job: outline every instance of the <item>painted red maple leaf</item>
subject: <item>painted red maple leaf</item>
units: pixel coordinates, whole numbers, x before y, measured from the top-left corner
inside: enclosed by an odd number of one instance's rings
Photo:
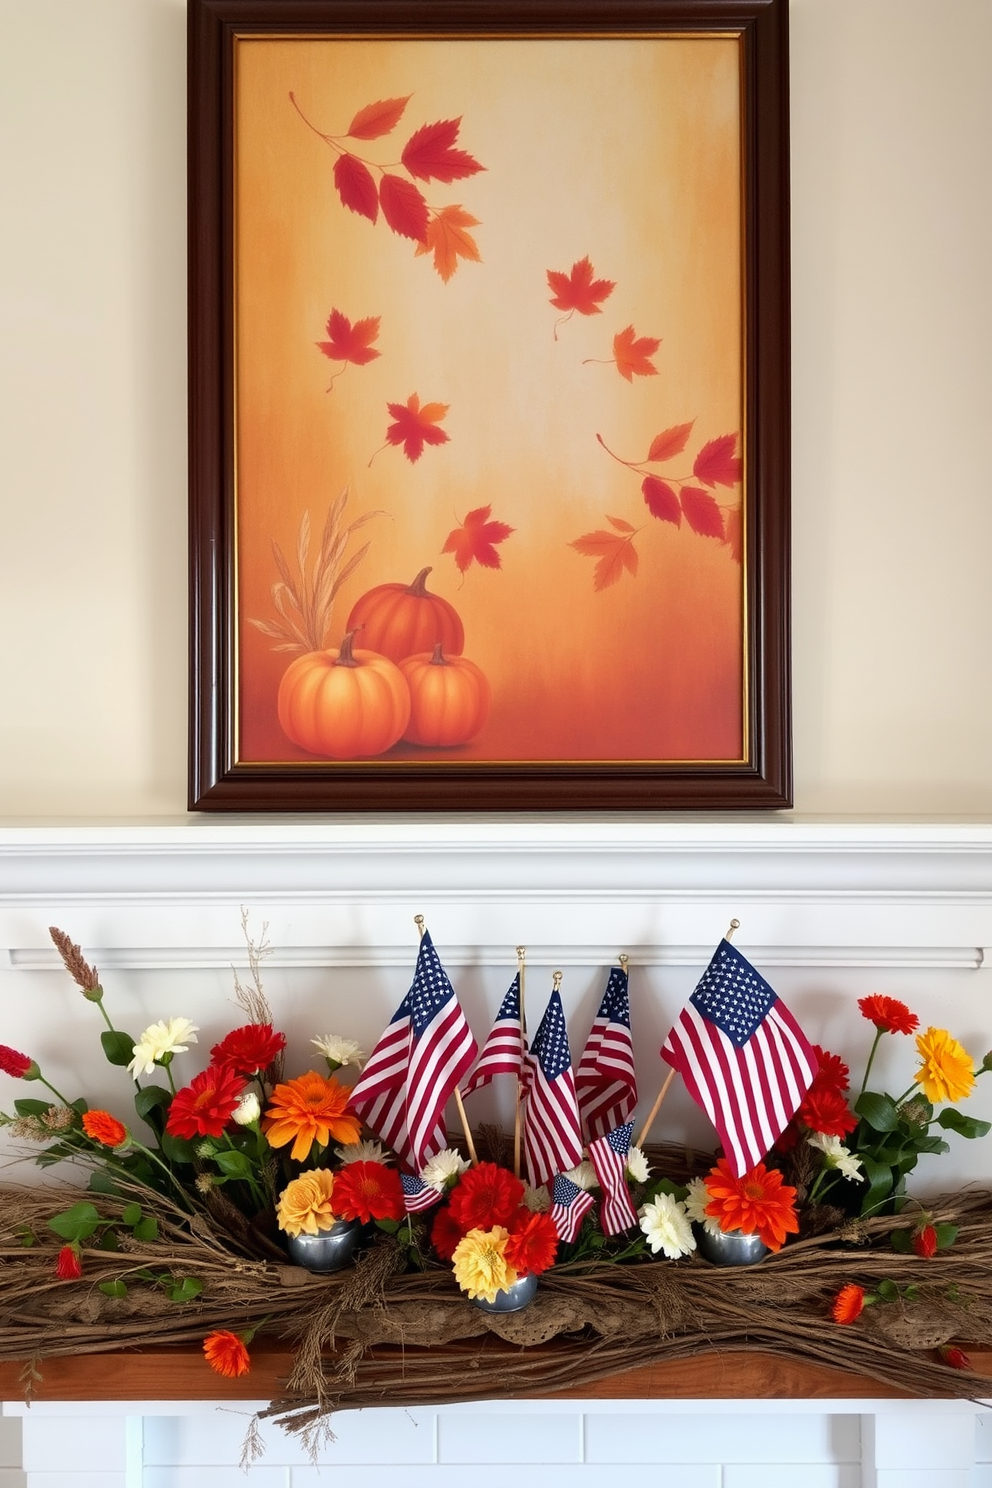
[[[379,337],[380,317],[370,317],[353,322],[338,309],[332,308],[325,329],[330,340],[315,343],[324,355],[332,360],[349,362],[359,365],[364,365],[380,356],[381,352],[370,344]]]
[[[403,178],[390,173],[384,173],[379,184],[379,200],[384,218],[393,232],[420,243],[426,240],[429,216],[429,210],[425,199],[417,187]]]
[[[442,548],[442,553],[453,553],[459,570],[464,573],[474,560],[486,568],[501,569],[501,558],[495,546],[506,540],[515,529],[498,520],[491,519],[491,504],[468,512],[462,524],[449,533]]]
[[[355,156],[345,152],[338,157],[333,168],[333,179],[342,204],[353,212],[366,218],[374,224],[377,220],[379,208],[379,194],[374,178],[366,165]]]
[[[617,583],[625,570],[635,577],[638,569],[638,554],[633,541],[637,530],[627,520],[607,515],[607,520],[615,530],[611,532],[601,529],[584,534],[568,544],[584,556],[597,558],[593,576],[593,591],[598,592]]]
[[[629,382],[633,381],[634,376],[657,376],[657,368],[649,358],[658,351],[661,343],[660,339],[646,336],[637,337],[632,323],[614,336],[613,345],[614,358],[619,374]]]
[[[701,448],[694,462],[693,475],[707,485],[721,484],[729,487],[740,481],[742,474],[742,461],[735,453],[737,441],[737,434],[727,434],[710,441]]]
[[[434,267],[444,282],[448,282],[457,269],[459,259],[482,262],[477,243],[467,228],[480,225],[479,220],[468,213],[458,204],[452,204],[439,210],[429,221],[425,241],[417,246],[416,256],[431,252],[434,256]]]
[[[387,443],[396,446],[402,445],[406,457],[413,463],[419,459],[426,444],[439,445],[449,441],[449,435],[437,426],[447,413],[450,405],[439,403],[426,403],[421,406],[418,394],[412,393],[405,405],[400,403],[388,403],[387,408],[394,421],[386,430]]]
[[[660,520],[670,522],[677,526],[681,525],[682,509],[677,492],[672,485],[656,476],[648,474],[643,481],[641,489],[646,504],[652,516]]]
[[[366,106],[359,110],[353,118],[347,132],[347,137],[364,140],[371,140],[379,138],[391,132],[401,117],[412,94],[405,97],[380,100]]]
[[[401,156],[402,163],[414,178],[426,181],[437,180],[446,184],[475,174],[485,169],[472,155],[463,150],[454,148],[461,123],[461,116],[455,119],[443,120],[422,126],[409,138]]]
[[[684,450],[694,425],[695,419],[686,423],[670,427],[657,435],[652,441],[646,460],[651,463],[663,462]]]
[[[547,270],[548,285],[554,292],[550,302],[553,306],[568,312],[577,311],[585,316],[601,313],[601,302],[608,298],[615,287],[615,282],[604,279],[593,279],[594,270],[589,257],[585,256],[574,263],[569,274],[553,270]]]
[[[725,537],[723,515],[721,509],[710,492],[688,485],[683,485],[680,495],[681,505],[688,524],[692,531],[702,536],[719,538],[722,542]]]

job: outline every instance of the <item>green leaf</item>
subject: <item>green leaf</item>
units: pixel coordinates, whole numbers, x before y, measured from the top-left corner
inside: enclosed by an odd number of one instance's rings
[[[149,1085],[136,1092],[134,1102],[136,1112],[141,1119],[146,1121],[158,1111],[169,1106],[172,1098],[171,1093],[165,1089],[156,1085]]]
[[[252,1170],[252,1164],[243,1153],[229,1150],[224,1150],[216,1153],[213,1159],[224,1174],[229,1178],[240,1179],[250,1177]]]
[[[134,1055],[134,1039],[126,1033],[120,1031],[107,1029],[103,1031],[100,1036],[104,1054],[110,1064],[121,1067],[126,1066],[131,1062]]]
[[[203,1283],[198,1278],[186,1277],[181,1283],[169,1289],[168,1295],[173,1302],[187,1302],[193,1300],[203,1292]]]
[[[939,1223],[934,1226],[937,1240],[937,1249],[941,1250],[951,1248],[956,1241],[959,1231],[959,1227],[948,1223]]]
[[[65,1240],[78,1242],[92,1235],[101,1222],[101,1217],[95,1206],[90,1203],[83,1201],[49,1220],[48,1227]]]
[[[91,1173],[87,1185],[88,1190],[95,1193],[110,1195],[118,1195],[119,1187],[113,1176],[105,1168],[96,1168]]]
[[[992,1128],[992,1123],[963,1115],[953,1107],[947,1107],[936,1117],[936,1123],[943,1128],[954,1132],[968,1139],[974,1139],[987,1135]]]
[[[185,1164],[192,1164],[195,1154],[195,1148],[192,1142],[165,1132],[162,1136],[161,1141],[162,1151],[170,1162]]]
[[[898,1252],[906,1254],[912,1253],[912,1232],[907,1229],[899,1229],[892,1232],[890,1238],[892,1248]]]
[[[53,1101],[47,1101],[30,1098],[20,1098],[14,1100],[14,1109],[19,1116],[28,1116],[39,1117],[46,1113],[53,1105]]]
[[[869,1186],[862,1196],[861,1215],[880,1212],[883,1205],[892,1195],[895,1184],[892,1169],[888,1164],[880,1163],[870,1157],[862,1155],[862,1168]]]
[[[899,1290],[897,1286],[893,1281],[886,1279],[879,1283],[876,1290],[880,1298],[887,1302],[892,1302],[898,1300],[899,1294]]]
[[[892,1099],[887,1095],[866,1091],[858,1099],[854,1108],[856,1113],[861,1117],[877,1132],[886,1132],[895,1130],[899,1123],[898,1109]]]
[[[375,1222],[376,1227],[387,1234],[394,1235],[398,1232],[401,1227],[405,1227],[408,1221],[404,1220],[378,1219]]]
[[[99,1290],[109,1297],[122,1298],[127,1296],[127,1287],[122,1280],[118,1279],[99,1283]]]
[[[98,1248],[102,1250],[114,1252],[119,1251],[120,1247],[117,1235],[112,1228],[108,1228],[98,1242]]]
[[[138,1223],[142,1216],[142,1212],[141,1205],[136,1202],[132,1202],[125,1207],[121,1215],[121,1222],[128,1227],[133,1227]]]
[[[158,1238],[159,1232],[158,1220],[151,1215],[138,1221],[133,1228],[134,1237],[140,1241],[152,1241]]]

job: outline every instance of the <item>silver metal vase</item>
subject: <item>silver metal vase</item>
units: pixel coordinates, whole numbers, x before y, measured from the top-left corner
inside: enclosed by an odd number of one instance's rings
[[[350,1263],[361,1231],[361,1222],[356,1220],[336,1220],[329,1229],[321,1231],[315,1235],[303,1234],[286,1237],[286,1246],[290,1259],[296,1264],[314,1273],[326,1273],[338,1270]]]
[[[771,1252],[757,1234],[747,1235],[738,1230],[713,1234],[699,1224],[693,1226],[699,1254],[714,1265],[725,1266],[741,1266],[759,1263]]]
[[[531,1302],[536,1294],[538,1283],[538,1274],[527,1274],[508,1287],[498,1290],[492,1303],[480,1296],[472,1299],[477,1307],[484,1311],[492,1313],[507,1313],[521,1310]]]

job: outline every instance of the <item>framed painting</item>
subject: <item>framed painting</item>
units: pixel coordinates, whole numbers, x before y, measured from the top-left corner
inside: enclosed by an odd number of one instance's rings
[[[191,685],[190,807],[209,810],[547,810],[772,808],[790,806],[787,0],[189,0]]]

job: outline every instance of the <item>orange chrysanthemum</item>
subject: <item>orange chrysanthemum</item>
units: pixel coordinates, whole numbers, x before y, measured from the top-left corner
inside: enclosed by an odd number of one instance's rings
[[[719,1219],[723,1231],[738,1230],[747,1235],[756,1233],[771,1251],[778,1251],[789,1233],[798,1233],[799,1227],[794,1205],[796,1190],[782,1182],[781,1174],[761,1163],[740,1178],[734,1176],[726,1159],[722,1157],[704,1181],[712,1200],[706,1207],[706,1215]]]
[[[203,1342],[203,1352],[210,1367],[223,1376],[236,1378],[250,1371],[250,1357],[247,1347],[240,1336],[227,1330],[218,1330],[207,1335]]]
[[[358,1142],[361,1132],[361,1122],[347,1108],[349,1090],[339,1084],[337,1080],[309,1071],[301,1076],[275,1086],[262,1127],[271,1146],[280,1147],[292,1142],[291,1159],[305,1162],[314,1143],[326,1148],[331,1138],[343,1144]]]
[[[507,1262],[519,1275],[540,1274],[554,1264],[559,1237],[557,1228],[549,1213],[531,1212],[524,1209],[513,1223],[505,1252]]]
[[[342,1167],[334,1177],[334,1200],[336,1212],[344,1219],[358,1219],[363,1223],[381,1219],[398,1220],[405,1218],[406,1212],[401,1181],[397,1171],[381,1163],[369,1161],[357,1161]]]
[[[855,1284],[848,1283],[841,1287],[833,1300],[832,1309],[832,1315],[835,1322],[844,1325],[853,1323],[861,1313],[865,1305],[865,1289]]]
[[[110,1148],[118,1147],[127,1140],[127,1129],[122,1123],[106,1111],[100,1110],[92,1110],[84,1113],[82,1117],[83,1130],[88,1137]]]

